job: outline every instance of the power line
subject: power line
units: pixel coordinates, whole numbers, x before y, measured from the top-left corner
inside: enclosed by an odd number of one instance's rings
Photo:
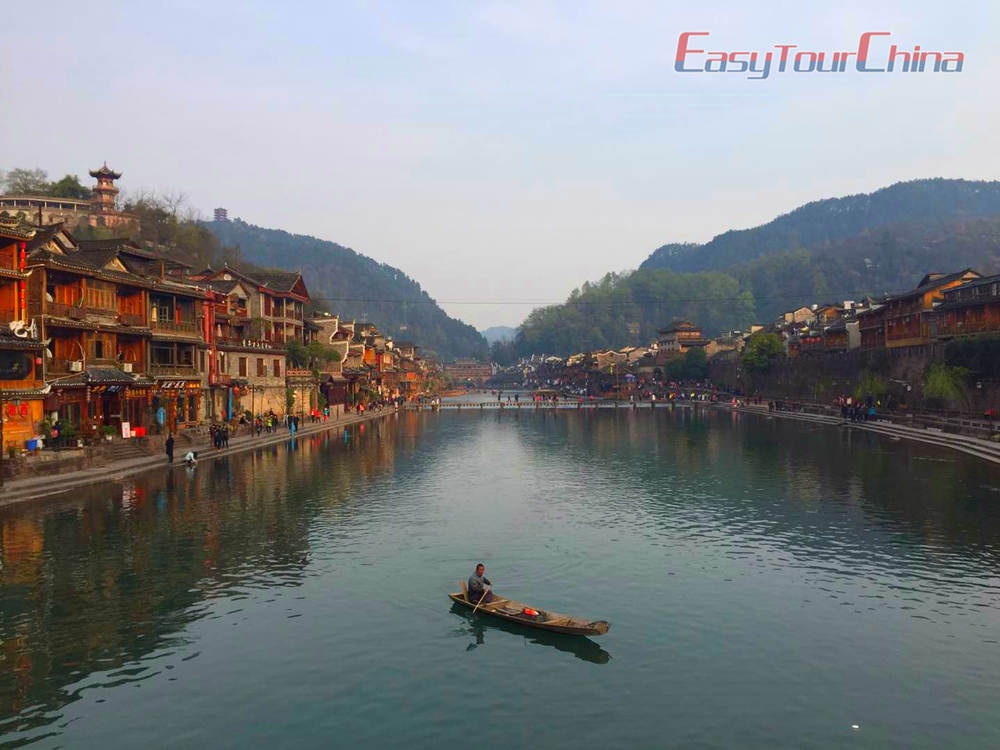
[[[697,297],[636,300],[603,300],[591,301],[570,299],[558,301],[536,300],[446,300],[424,299],[393,299],[311,296],[312,300],[330,302],[376,304],[412,304],[417,303],[437,305],[447,304],[460,305],[530,305],[553,306],[569,305],[584,306],[616,306],[719,302],[719,303],[743,301],[745,293],[736,296],[718,297]],[[781,295],[770,295],[758,296],[748,292],[753,301],[775,301],[793,299],[802,299],[805,295],[801,293],[789,293]],[[869,296],[873,294],[869,291],[855,291],[828,292],[823,297],[836,299]]]

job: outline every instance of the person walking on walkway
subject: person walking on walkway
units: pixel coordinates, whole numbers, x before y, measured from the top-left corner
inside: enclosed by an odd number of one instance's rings
[[[167,438],[165,442],[165,450],[168,462],[168,464],[172,464],[174,459],[174,449],[175,441],[172,433],[169,433]]]

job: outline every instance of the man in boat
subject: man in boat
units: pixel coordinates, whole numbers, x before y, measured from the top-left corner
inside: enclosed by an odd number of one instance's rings
[[[491,591],[487,587],[492,585],[491,581],[485,577],[485,568],[483,563],[479,563],[476,567],[473,575],[468,578],[467,591],[468,600],[474,603],[489,603],[494,599]]]

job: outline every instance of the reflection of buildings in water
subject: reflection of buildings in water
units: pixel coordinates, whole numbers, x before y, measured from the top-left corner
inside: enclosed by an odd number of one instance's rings
[[[310,512],[288,487],[299,475],[322,479],[322,460],[283,462],[284,451],[230,456],[201,464],[190,478],[180,469],[151,473],[119,485],[103,484],[41,508],[8,508],[0,516],[0,583],[3,587],[4,617],[0,619],[0,639],[5,659],[0,666],[0,713],[17,713],[27,706],[38,707],[23,719],[25,727],[54,720],[51,713],[68,700],[62,687],[95,670],[111,670],[165,645],[193,619],[200,617],[198,604],[211,592],[224,591],[264,576],[269,585],[297,585],[303,576],[303,561],[308,557]]]
[[[41,555],[44,545],[44,531],[34,517],[15,517],[0,520],[0,560],[2,564],[0,571],[0,585],[35,586],[39,580],[39,570],[41,563]]]

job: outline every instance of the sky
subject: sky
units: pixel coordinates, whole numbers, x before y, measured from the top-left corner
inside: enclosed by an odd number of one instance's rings
[[[659,245],[677,241],[703,242],[728,229],[756,226],[811,200],[874,190],[898,181],[937,176],[985,180],[1000,178],[1000,44],[1000,3],[984,2],[616,2],[153,2],[26,3],[5,17],[4,53],[0,58],[7,108],[0,127],[0,169],[41,166],[54,178],[107,164],[125,173],[119,184],[125,194],[147,190],[184,195],[188,206],[208,217],[216,205],[251,223],[329,239],[404,270],[451,314],[478,327],[518,324],[534,306],[561,301],[582,282],[635,267]],[[892,33],[873,43],[872,61],[886,57],[888,45],[965,53],[964,70],[955,74],[789,73],[754,81],[739,73],[683,73],[673,69],[680,33],[708,31],[690,43],[696,50],[776,52],[774,45],[797,44],[797,51],[854,51],[867,30]]]

